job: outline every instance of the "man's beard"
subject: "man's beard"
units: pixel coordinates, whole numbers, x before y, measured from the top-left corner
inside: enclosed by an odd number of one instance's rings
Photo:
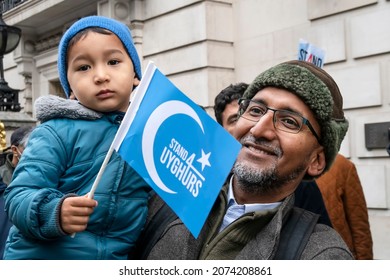
[[[242,161],[235,163],[233,167],[233,173],[236,179],[239,183],[239,187],[246,193],[255,195],[259,195],[279,193],[282,187],[286,184],[294,180],[301,175],[304,170],[306,169],[306,165],[303,163],[298,166],[287,175],[280,175],[278,171],[278,167],[276,161],[270,166],[262,168],[256,168],[251,165],[249,165]],[[279,148],[275,148],[276,154],[280,157],[283,153]],[[255,141],[258,143],[263,141],[259,141]],[[262,143],[264,145],[268,144]]]

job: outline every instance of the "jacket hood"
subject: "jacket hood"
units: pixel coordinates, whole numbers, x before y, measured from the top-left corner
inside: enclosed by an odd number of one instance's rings
[[[38,121],[43,122],[56,118],[82,119],[88,120],[92,120],[101,118],[103,114],[90,109],[80,104],[77,100],[73,100],[67,99],[52,95],[47,96],[43,96],[38,98],[35,103],[35,107],[36,117]]]

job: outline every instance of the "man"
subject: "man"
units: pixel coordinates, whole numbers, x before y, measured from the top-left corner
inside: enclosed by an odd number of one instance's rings
[[[249,85],[245,83],[239,83],[235,84],[232,84],[225,88],[215,97],[214,108],[215,117],[218,123],[224,127],[228,132],[232,134],[236,123],[239,117],[238,113],[239,107],[238,101],[243,95]],[[318,222],[331,226],[332,226],[321,192],[318,186],[314,180],[301,181],[295,192],[295,201],[294,205],[320,215]]]
[[[192,236],[181,221],[177,219],[167,225],[148,255],[148,259],[274,259],[278,248],[283,225],[287,223],[294,204],[294,191],[304,178],[311,179],[317,177],[330,168],[348,128],[348,123],[342,111],[342,98],[336,83],[326,72],[310,63],[299,61],[291,61],[277,65],[260,74],[249,86],[240,102],[239,116],[233,135],[243,144],[234,166],[232,177],[222,189],[197,240]],[[338,234],[331,227],[317,223],[298,258],[303,259],[353,259],[351,252]],[[151,201],[148,222],[153,222],[154,214],[163,202],[157,198]]]
[[[23,126],[18,128],[12,133],[11,138],[11,146],[6,150],[10,149],[12,151],[6,155],[6,160],[4,164],[0,168],[0,176],[5,184],[8,185],[11,181],[14,170],[19,161],[20,157],[24,150],[27,139],[33,128],[30,126]]]
[[[346,243],[357,260],[373,260],[373,242],[370,227],[368,211],[364,193],[356,167],[354,163],[340,154],[338,154],[330,170],[320,177],[316,181],[321,192],[332,222],[333,227],[340,235]]]
[[[5,244],[8,234],[9,230],[12,225],[4,211],[4,200],[3,195],[4,191],[7,186],[3,181],[1,177],[0,178],[0,260],[4,259],[3,258],[3,253]]]
[[[10,153],[6,153],[5,158],[5,162],[0,168],[0,260],[4,259],[3,258],[3,253],[9,230],[12,224],[9,220],[7,215],[4,210],[5,203],[3,194],[6,188],[11,181],[14,170],[19,161],[20,157],[23,152],[27,142],[29,136],[33,128],[29,126],[23,126],[18,128],[12,133],[11,138],[11,146],[6,150],[10,149],[12,151]]]
[[[241,98],[248,86],[248,83],[238,83],[236,84],[232,84],[225,88],[215,97],[214,104],[214,110],[216,121],[222,126],[232,135],[233,130],[238,119],[238,100]]]

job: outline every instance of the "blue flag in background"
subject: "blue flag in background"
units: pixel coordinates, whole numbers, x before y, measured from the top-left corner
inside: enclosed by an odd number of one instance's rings
[[[300,60],[310,62],[319,67],[322,68],[324,64],[325,60],[325,50],[315,46],[312,44],[302,39],[301,38],[299,42],[298,53],[298,60]]]
[[[149,63],[147,69],[115,138],[112,146],[147,182],[181,219],[193,235],[197,237],[223,184],[227,177],[241,148],[241,144],[237,141],[202,109],[179,90],[155,67],[153,63]]]

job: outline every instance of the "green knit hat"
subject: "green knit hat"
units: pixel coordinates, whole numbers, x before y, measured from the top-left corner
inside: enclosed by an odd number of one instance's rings
[[[297,95],[311,110],[314,114],[321,129],[321,144],[324,148],[326,163],[325,171],[329,170],[340,148],[341,143],[348,129],[348,121],[345,119],[343,109],[343,99],[336,83],[330,75],[322,69],[309,62],[295,60],[282,63],[271,68],[265,71],[255,78],[243,95],[244,98],[250,99],[262,89],[268,87],[273,87],[285,89]]]

